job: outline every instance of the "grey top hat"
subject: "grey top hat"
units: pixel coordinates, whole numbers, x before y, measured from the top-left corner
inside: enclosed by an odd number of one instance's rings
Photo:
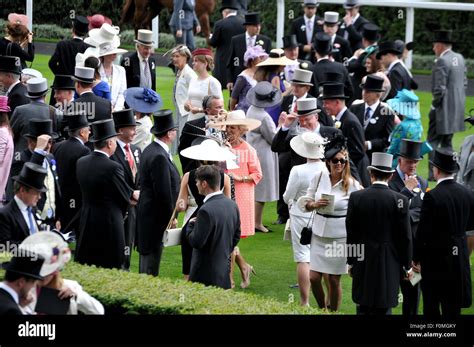
[[[299,69],[295,69],[292,81],[290,82],[301,85],[313,86],[313,83],[311,83],[313,72],[309,70]]]
[[[94,83],[95,77],[95,71],[93,68],[76,66],[74,76],[70,78],[76,81],[90,84]]]
[[[344,4],[343,5],[344,8],[346,9],[350,9],[354,7],[359,6],[359,0],[346,0]]]
[[[324,13],[324,24],[334,25],[339,23],[339,13],[337,12],[328,11]]]
[[[379,152],[375,152],[373,153],[372,154],[372,158],[371,165],[367,167],[370,170],[374,170],[387,173],[392,173],[396,170],[392,169],[393,155],[387,153]]]
[[[319,113],[321,111],[318,107],[316,98],[304,98],[306,99],[301,99],[296,101],[297,105],[297,115],[300,116],[305,116]]]
[[[153,32],[149,30],[145,29],[140,29],[139,31],[138,29],[137,39],[133,42],[146,46],[153,46],[154,43],[153,38]]]
[[[27,91],[25,95],[30,98],[39,98],[47,94],[48,90],[48,83],[46,78],[32,78],[27,81]]]

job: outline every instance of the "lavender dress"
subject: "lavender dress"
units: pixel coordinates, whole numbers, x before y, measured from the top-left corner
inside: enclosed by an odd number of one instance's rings
[[[236,107],[237,110],[242,110],[246,113],[250,105],[247,100],[246,96],[248,91],[257,84],[257,81],[251,77],[247,75],[242,72],[237,78],[233,89],[231,97],[238,100],[238,103]]]

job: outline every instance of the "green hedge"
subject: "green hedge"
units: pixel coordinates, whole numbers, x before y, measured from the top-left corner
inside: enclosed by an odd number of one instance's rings
[[[236,292],[213,287],[207,287],[197,283],[184,282],[183,280],[173,280],[161,277],[157,278],[150,276],[116,270],[105,269],[81,265],[71,261],[62,272],[63,277],[78,281],[88,293],[100,301],[104,306],[107,314],[229,314],[321,314],[320,310],[313,308],[301,307],[297,303],[285,304],[272,299],[267,299],[253,294]],[[0,279],[3,279],[4,271],[0,269]],[[6,257],[0,257],[0,262],[6,261]]]

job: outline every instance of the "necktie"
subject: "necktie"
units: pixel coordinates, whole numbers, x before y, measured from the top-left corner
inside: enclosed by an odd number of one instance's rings
[[[293,105],[294,105],[293,109],[293,113],[297,113],[297,100],[295,97],[294,101]]]
[[[310,44],[312,43],[312,32],[313,30],[312,25],[312,21],[310,20],[308,20],[307,25],[307,43]]]
[[[143,60],[144,66],[144,76],[145,82],[144,80],[145,85],[143,87],[151,88],[151,77],[150,73],[149,66],[148,62],[145,60]]]
[[[253,41],[252,37],[249,36],[248,38],[247,47],[252,47],[253,45]]]
[[[131,152],[129,144],[125,144],[124,148],[126,152],[126,160],[127,160],[131,170],[133,174],[134,177],[136,172],[135,166],[135,163]]]
[[[367,107],[364,119],[364,127],[367,127],[369,120],[371,116],[371,108],[369,107]]]
[[[31,207],[27,207],[27,211],[28,217],[29,227],[30,235],[31,235],[37,232],[36,231],[33,213]]]

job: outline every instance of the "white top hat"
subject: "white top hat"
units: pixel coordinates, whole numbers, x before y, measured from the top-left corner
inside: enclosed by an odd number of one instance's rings
[[[84,40],[84,42],[93,46],[97,47],[102,44],[108,42],[112,43],[114,46],[118,47],[120,44],[120,39],[118,35],[120,31],[120,28],[116,26],[112,26],[108,23],[104,23],[100,29],[93,29],[89,31],[89,37]]]
[[[88,83],[92,84],[94,82],[95,78],[95,71],[93,68],[76,66],[75,69],[75,73],[73,77],[70,77],[74,80],[79,82]]]
[[[257,128],[261,125],[261,121],[259,120],[246,118],[245,112],[242,110],[236,110],[228,113],[225,121],[217,122],[211,125],[212,127],[216,127],[218,128],[222,126],[231,125],[239,125],[246,126],[249,131],[253,130]]]
[[[328,11],[324,13],[324,23],[327,24],[337,24],[339,21],[339,13],[337,12]]]
[[[154,43],[153,38],[153,32],[149,30],[144,29],[140,29],[138,30],[137,39],[133,42],[146,46],[153,46]]]
[[[93,56],[94,57],[99,58],[99,48],[93,47],[88,47],[84,53],[77,53],[76,56],[75,60],[76,64],[75,66],[84,67],[85,60],[88,58]]]
[[[387,173],[392,173],[396,170],[392,169],[393,155],[386,153],[379,152],[375,152],[373,153],[372,154],[372,158],[371,165],[367,167],[370,170],[375,170]]]
[[[68,245],[61,236],[54,232],[42,231],[29,236],[23,240],[19,247],[23,251],[28,251],[33,252],[41,256],[45,259],[40,272],[41,276],[48,276],[56,271],[60,271],[71,258],[71,253]]]
[[[313,83],[311,83],[313,72],[308,70],[300,69],[295,69],[292,81],[291,82],[296,84],[303,85],[313,86]]]
[[[318,108],[318,107],[316,98],[304,98],[306,99],[301,99],[296,101],[297,105],[297,115],[300,116],[306,116],[312,114],[316,114],[322,111]]]
[[[41,72],[35,69],[30,68],[26,68],[21,71],[22,76],[23,75],[27,75],[38,78],[42,78],[43,76]]]
[[[325,142],[323,138],[319,135],[315,133],[310,132],[306,132],[302,134],[297,136],[290,140],[290,145],[293,150],[299,155],[305,158],[310,159],[324,159],[324,146]]]
[[[44,96],[48,91],[48,83],[46,78],[40,77],[42,78],[32,78],[27,81],[27,92],[25,95],[30,98],[38,98]]]
[[[185,157],[190,159],[197,160],[219,162],[230,160],[232,161],[236,159],[236,155],[229,150],[220,146],[215,140],[209,139],[205,139],[201,144],[189,147],[181,151],[180,154]]]

